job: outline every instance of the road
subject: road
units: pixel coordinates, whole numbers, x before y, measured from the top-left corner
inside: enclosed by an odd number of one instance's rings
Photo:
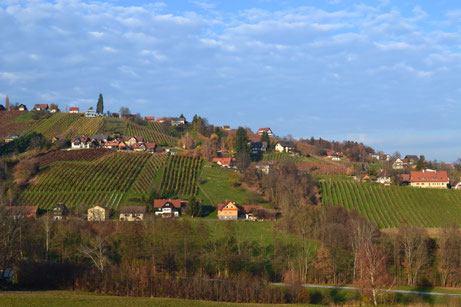
[[[423,295],[440,296],[457,297],[461,297],[461,294],[447,293],[435,292],[413,291],[406,290],[388,289],[379,289],[379,291],[392,293],[413,294]],[[303,287],[310,288],[315,288],[334,289],[355,290],[360,290],[360,289],[356,287],[344,286],[336,286],[320,285],[308,284],[304,284]],[[288,284],[282,283],[273,283],[273,285],[280,286],[288,286]]]

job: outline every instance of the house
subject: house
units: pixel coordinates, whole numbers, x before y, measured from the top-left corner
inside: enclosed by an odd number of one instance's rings
[[[222,128],[223,131],[230,131],[231,130],[229,125],[223,125]]]
[[[399,158],[397,158],[392,165],[392,168],[395,169],[402,169],[404,168],[404,164],[402,160]]]
[[[172,118],[171,123],[171,125],[176,126],[184,125],[186,122],[186,118],[182,117],[178,117],[180,118]]]
[[[156,143],[151,142],[147,142],[146,144],[145,142],[145,148],[146,146],[145,150],[148,152],[152,152],[151,153],[155,152],[156,147],[157,147]]]
[[[66,139],[66,137],[61,135],[59,136],[55,136],[51,139],[52,143],[58,142],[61,141],[65,141]]]
[[[240,214],[241,218],[248,220],[254,221],[275,220],[277,215],[276,211],[272,209],[264,209],[262,206],[258,205],[241,205],[240,208]]]
[[[130,147],[137,143],[143,143],[144,141],[143,137],[141,136],[132,137],[134,136],[125,136],[124,141],[126,145]]]
[[[327,158],[328,158],[334,161],[340,161],[342,156],[342,154],[338,152],[332,151],[328,151],[326,152]]]
[[[69,211],[66,205],[62,203],[60,203],[55,206],[52,211],[53,219],[54,220],[61,220],[66,219],[67,214],[68,216],[68,211]]]
[[[108,216],[108,209],[104,208],[106,207],[98,206],[94,206],[96,207],[89,208],[88,211],[88,218],[87,216],[88,221],[103,221],[107,220]]]
[[[218,204],[217,206],[218,218],[220,220],[237,220],[238,218],[239,212],[239,208],[235,202],[230,201],[226,201],[222,204]]]
[[[142,151],[146,151],[146,145],[143,143],[134,143],[136,144],[132,145],[131,149],[134,151],[140,152]]]
[[[371,158],[374,160],[379,160],[380,158],[381,157],[377,154],[371,154]]]
[[[18,111],[28,111],[27,106],[23,104],[19,104],[19,106],[17,108]]]
[[[20,137],[19,136],[18,134],[12,134],[14,135],[9,135],[5,138],[5,142],[8,143]]]
[[[265,141],[264,143],[266,143],[266,146],[263,151],[263,146],[263,142],[251,142],[250,147],[251,145],[251,154],[256,155],[257,155],[261,153],[267,149],[267,144]]]
[[[425,170],[421,171],[410,171],[410,185],[414,187],[425,188],[437,188],[444,189],[448,188],[449,180],[448,175],[446,171],[432,171]]]
[[[121,141],[120,143],[119,141],[118,149],[121,150],[127,150],[129,147],[125,142]]]
[[[398,176],[400,181],[400,185],[406,186],[410,185],[410,174],[401,174],[399,175]]]
[[[168,199],[155,199],[154,202],[154,208],[155,216],[170,217],[176,217],[180,216],[187,205],[188,202],[183,200],[176,199],[172,200]]]
[[[275,150],[278,152],[285,152],[289,153],[294,151],[295,150],[295,146],[292,142],[288,141],[278,141],[275,146]]]
[[[105,142],[103,146],[104,148],[111,149],[118,149],[119,147],[120,142],[116,139],[114,140]]]
[[[230,168],[234,167],[235,165],[235,159],[233,158],[228,157],[226,158],[213,158],[212,162],[217,164],[223,167]]]
[[[146,212],[146,207],[144,206],[121,206],[120,209],[120,213],[119,220],[122,221],[142,221]]]
[[[380,160],[386,161],[390,161],[391,160],[391,156],[388,154],[384,154],[380,156]]]
[[[78,107],[70,107],[69,112],[70,113],[76,114],[80,112]]]
[[[419,159],[418,156],[414,155],[408,155],[404,157],[406,158],[404,159],[406,159],[408,164],[411,165],[415,164],[417,163]]]
[[[108,135],[106,134],[96,134],[92,136],[93,143],[94,142],[101,146],[105,144],[106,143],[108,139]]]
[[[379,170],[377,175],[376,182],[382,184],[386,186],[390,186],[391,182],[391,178],[388,173],[384,170]]]
[[[145,120],[150,123],[154,123],[155,121],[155,117],[153,116],[147,116],[146,115]]]
[[[48,111],[49,109],[49,108],[48,104],[35,104],[33,110],[34,111]]]
[[[272,163],[270,162],[259,162],[261,163],[257,163],[255,167],[257,171],[266,175],[268,175],[270,172],[272,168]]]
[[[86,111],[85,116],[86,117],[90,118],[94,118],[96,117],[96,113],[94,109],[91,107]]]
[[[257,134],[261,136],[265,131],[269,136],[273,136],[272,130],[270,128],[266,127],[267,128],[262,128],[258,129]]]
[[[461,181],[456,181],[451,184],[451,189],[461,189]]]
[[[5,210],[7,214],[11,216],[15,219],[26,218],[35,218],[37,213],[38,207],[39,206],[5,206]]]
[[[50,107],[49,111],[51,112],[49,113],[55,113],[59,112],[59,109],[57,105],[53,104],[51,104]]]
[[[75,137],[71,139],[71,148],[74,149],[87,149],[93,147],[93,142],[86,136],[82,136],[80,137]]]

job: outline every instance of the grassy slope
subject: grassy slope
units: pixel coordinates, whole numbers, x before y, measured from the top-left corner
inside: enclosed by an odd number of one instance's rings
[[[50,291],[30,292],[0,292],[0,306],[42,306],[46,307],[61,306],[110,306],[114,307],[119,306],[172,306],[189,306],[193,307],[210,306],[247,306],[251,307],[255,306],[270,306],[263,304],[241,304],[190,300],[181,299],[159,298],[122,297],[82,292],[64,291]],[[276,305],[279,306],[289,306],[287,305]]]

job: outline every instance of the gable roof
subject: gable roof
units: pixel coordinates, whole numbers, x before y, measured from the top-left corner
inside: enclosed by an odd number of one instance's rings
[[[232,203],[235,207],[236,210],[239,210],[239,206],[234,202],[226,200],[224,203],[220,204],[217,205],[217,211],[222,211],[224,207],[225,207],[230,203]]]
[[[145,213],[146,211],[146,207],[144,206],[121,206],[120,209],[120,213],[123,214],[131,213],[132,214],[138,214]]]
[[[146,144],[145,142],[146,149],[155,149],[157,145],[155,144],[157,143],[151,142],[147,142]]]
[[[164,206],[165,204],[170,203],[176,208],[180,208],[183,206],[187,205],[188,201],[186,201],[178,199],[172,199],[174,200],[168,199],[155,199],[154,202],[154,208],[160,208]]]
[[[34,107],[34,109],[48,109],[48,104],[35,104]]]
[[[222,165],[226,166],[230,166],[235,159],[233,158],[227,157],[229,158],[213,158],[212,162],[216,163],[220,163]]]
[[[121,143],[117,140],[111,140],[113,141],[108,141],[103,145],[106,146],[117,146]]]
[[[290,141],[280,141],[277,143],[284,147],[294,147],[294,143]]]
[[[272,130],[268,127],[264,127],[266,128],[259,128],[257,132],[258,133],[268,132],[270,129],[270,131]]]
[[[79,107],[71,107],[70,106],[69,111],[79,111]]]
[[[410,178],[411,182],[448,182],[449,180],[448,176],[446,171],[411,171],[410,174]]]

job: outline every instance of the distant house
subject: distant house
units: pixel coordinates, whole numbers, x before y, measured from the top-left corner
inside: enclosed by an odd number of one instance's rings
[[[155,117],[153,116],[146,116],[145,119],[147,122],[154,123],[155,121]]]
[[[379,170],[378,173],[376,180],[376,182],[382,184],[386,186],[390,186],[391,182],[391,178],[385,170]]]
[[[183,200],[176,199],[172,200],[168,199],[155,199],[154,202],[154,211],[156,216],[169,217],[176,217],[180,216],[187,205],[188,202]]]
[[[262,128],[258,129],[257,134],[261,136],[265,131],[269,136],[273,136],[272,130],[268,127],[264,128]]]
[[[116,139],[114,140],[108,141],[104,143],[103,147],[109,149],[119,149],[119,146],[120,142]]]
[[[395,169],[402,169],[404,168],[404,164],[402,160],[399,158],[397,158],[392,165],[392,168]]]
[[[461,189],[461,181],[455,181],[457,182],[453,182],[451,186],[451,189]]]
[[[53,220],[61,220],[66,219],[66,218],[68,214],[68,209],[66,205],[61,203],[62,204],[58,204],[52,209]]]
[[[38,207],[39,206],[6,206],[5,209],[8,215],[12,216],[14,219],[27,218],[35,218],[37,213]]]
[[[93,207],[88,209],[88,221],[103,221],[107,220],[108,216],[108,209],[104,208],[106,207],[98,206]]]
[[[80,112],[78,107],[70,107],[69,112],[70,113],[71,113],[75,114]]]
[[[144,142],[144,138],[141,136],[135,136],[137,137],[131,136],[125,136],[124,141],[126,145],[130,147],[137,143],[142,143]]]
[[[157,120],[157,122],[161,123],[165,123],[165,122],[169,123],[174,126],[177,126],[182,125],[186,123],[186,118],[182,117],[177,118],[173,117],[158,117]]]
[[[121,206],[120,209],[120,213],[119,220],[122,221],[140,221],[144,219],[144,216],[146,212],[146,207],[144,206]]]
[[[86,111],[85,116],[86,117],[90,118],[94,118],[96,117],[96,113],[94,109],[91,107]]]
[[[342,154],[338,152],[332,151],[328,151],[326,152],[327,158],[328,158],[334,161],[340,161],[342,156]]]
[[[14,135],[9,135],[5,138],[5,142],[8,143],[20,137],[19,136],[18,134],[12,134]]]
[[[239,215],[239,208],[235,202],[230,201],[226,201],[222,204],[217,204],[217,209],[218,219],[221,220],[237,220]]]
[[[270,172],[272,168],[272,163],[270,162],[258,162],[255,167],[258,172],[268,175]]]
[[[136,144],[132,145],[132,150],[135,151],[139,152],[144,151],[146,151],[146,145],[143,143],[134,143]]]
[[[20,104],[17,109],[19,111],[27,111],[28,110],[26,105],[22,104]]]
[[[48,104],[35,104],[33,110],[34,111],[48,111],[49,109],[49,108]]]
[[[406,186],[410,185],[410,174],[401,174],[399,175],[398,175],[400,182],[400,184]]]
[[[227,157],[229,158],[213,158],[212,162],[217,164],[223,167],[230,168],[234,167],[235,165],[235,159],[233,158]]]
[[[156,143],[152,142],[147,142],[146,144],[145,142],[146,150],[147,152],[151,152],[151,153],[155,152],[157,146]]]
[[[71,148],[74,149],[87,149],[93,147],[93,142],[86,136],[81,136],[79,137],[75,137],[71,139]]]
[[[261,153],[266,150],[263,150],[263,143],[261,142],[251,142],[250,147],[251,145],[251,154],[256,155]],[[265,147],[264,149],[266,149]]]
[[[222,125],[222,130],[225,131],[230,131],[231,130],[229,125],[224,125],[223,127]]]
[[[62,135],[58,136],[54,136],[51,140],[53,144],[54,143],[60,141],[65,141],[66,139],[66,137]]]
[[[405,158],[406,159],[408,164],[411,165],[415,164],[417,163],[419,159],[418,156],[414,155],[406,155]]]
[[[121,150],[127,150],[129,147],[125,142],[121,141],[120,143],[119,141],[118,149]]]
[[[106,134],[96,134],[92,136],[92,140],[96,143],[101,146],[105,144],[106,143],[108,139],[108,135]]]
[[[410,171],[410,184],[412,187],[427,188],[437,188],[444,189],[448,188],[449,180],[448,175],[446,171],[428,171],[422,170],[424,171]]]
[[[295,150],[295,146],[292,142],[288,141],[278,141],[275,146],[275,150],[279,152],[284,152],[289,153],[294,151]]]

